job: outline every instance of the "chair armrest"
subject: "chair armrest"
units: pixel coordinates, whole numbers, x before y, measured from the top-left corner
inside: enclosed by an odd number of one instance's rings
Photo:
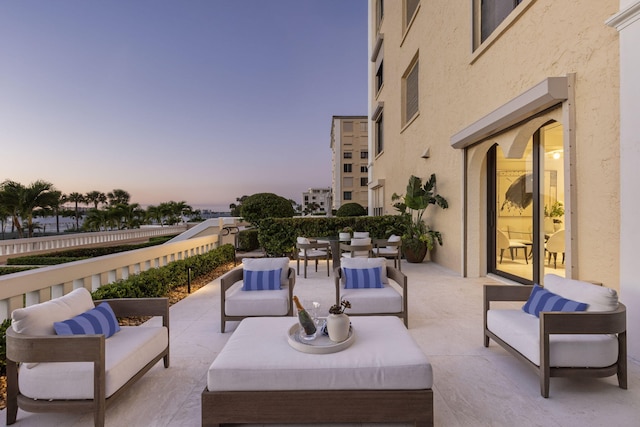
[[[239,268],[230,271],[223,276],[220,281],[221,283],[221,292],[224,296],[224,292],[230,288],[234,284],[239,281],[243,280],[243,268]]]
[[[540,312],[540,336],[552,334],[614,334],[621,333],[626,331],[626,307],[621,302],[615,311],[601,312]]]
[[[78,361],[99,362],[104,366],[105,342],[105,336],[101,334],[97,335],[76,335],[62,336],[56,335],[36,336],[17,333],[11,327],[6,330],[7,341],[6,356],[9,361],[37,363],[46,362],[74,362]]]
[[[115,299],[94,300],[96,306],[102,302],[107,302],[114,312],[117,317],[152,316],[163,316],[163,326],[169,327],[169,298],[117,298]]]
[[[386,270],[387,272],[387,277],[392,280],[396,282],[397,284],[403,288],[403,292],[406,297],[407,289],[407,276],[395,267],[387,266]]]
[[[490,303],[493,301],[511,301],[515,302],[520,301],[526,301],[530,296],[533,286],[531,285],[484,285],[484,313],[490,309]]]

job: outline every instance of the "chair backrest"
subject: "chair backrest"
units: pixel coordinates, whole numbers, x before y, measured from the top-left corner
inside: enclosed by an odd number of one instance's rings
[[[354,239],[369,238],[369,232],[357,232],[357,231],[353,233],[353,237]]]
[[[565,253],[565,230],[563,229],[558,231],[551,235],[546,243],[546,248],[548,252],[555,253]]]
[[[553,219],[549,217],[545,217],[544,220],[544,233],[548,235],[552,235],[555,231]]]
[[[497,238],[496,245],[498,250],[504,250],[509,248],[510,246],[510,242],[508,237],[506,233],[501,230],[497,230]]]

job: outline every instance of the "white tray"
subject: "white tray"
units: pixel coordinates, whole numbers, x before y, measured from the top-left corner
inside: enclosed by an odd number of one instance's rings
[[[289,345],[293,348],[304,353],[317,354],[325,354],[339,352],[349,347],[355,340],[355,336],[353,327],[350,328],[347,339],[338,343],[331,341],[328,336],[324,335],[319,328],[317,337],[313,340],[310,341],[304,340],[300,337],[301,326],[297,323],[289,328],[287,336]]]

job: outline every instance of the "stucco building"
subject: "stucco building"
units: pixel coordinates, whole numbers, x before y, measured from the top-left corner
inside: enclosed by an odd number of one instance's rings
[[[366,116],[332,116],[330,147],[332,151],[332,175],[333,209],[339,209],[344,203],[358,203],[366,209],[368,208],[368,171],[369,159],[368,136],[368,120]]]
[[[639,133],[637,121],[632,118],[640,104],[637,76],[640,69],[637,46],[640,36],[637,1],[559,2],[551,0],[474,0],[462,2],[391,1],[369,0],[369,148],[372,160],[369,171],[370,214],[393,214],[391,194],[403,194],[410,175],[426,178],[433,172],[438,177],[437,191],[449,201],[449,210],[427,209],[427,224],[443,233],[444,245],[431,253],[431,259],[465,276],[475,277],[492,274],[522,283],[541,282],[545,273],[596,281],[619,290],[629,312],[629,319],[637,319],[640,308],[640,281],[631,259],[625,268],[625,256],[640,235],[637,218],[638,190]],[[630,354],[640,360],[640,346],[630,344]],[[640,341],[640,333],[631,326],[628,331]],[[512,260],[510,246],[517,246]]]
[[[324,214],[331,213],[332,195],[331,188],[309,188],[308,191],[302,193],[302,208],[304,213],[317,214],[317,213]]]

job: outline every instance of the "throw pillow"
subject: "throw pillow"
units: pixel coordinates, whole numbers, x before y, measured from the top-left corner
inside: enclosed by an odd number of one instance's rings
[[[527,301],[522,307],[523,311],[538,317],[540,312],[548,312],[552,311],[559,312],[573,312],[584,311],[587,309],[588,305],[584,303],[571,300],[564,298],[549,291],[535,283],[531,293]]]
[[[388,284],[389,282],[387,275],[387,262],[385,258],[381,257],[379,258],[343,258],[341,261],[341,266],[343,269],[348,268],[356,269],[381,267],[381,280],[383,284]],[[343,274],[343,284],[345,277]]]
[[[246,291],[275,290],[281,289],[280,279],[281,269],[276,270],[258,271],[244,270],[243,286],[241,290]]]
[[[281,277],[281,286],[287,286],[289,282],[288,276],[289,272],[289,265],[290,259],[287,257],[280,257],[276,258],[244,258],[242,260],[244,272],[251,271],[267,271],[282,268]]]
[[[345,268],[343,269],[346,281],[345,284],[345,289],[355,289],[378,288],[382,288],[383,286],[381,278],[382,267],[372,267],[374,268],[357,269]]]
[[[95,334],[104,334],[106,339],[110,337],[120,330],[120,327],[113,311],[107,302],[104,302],[93,309],[67,320],[60,322],[54,322],[54,328],[57,335],[72,335]]]

